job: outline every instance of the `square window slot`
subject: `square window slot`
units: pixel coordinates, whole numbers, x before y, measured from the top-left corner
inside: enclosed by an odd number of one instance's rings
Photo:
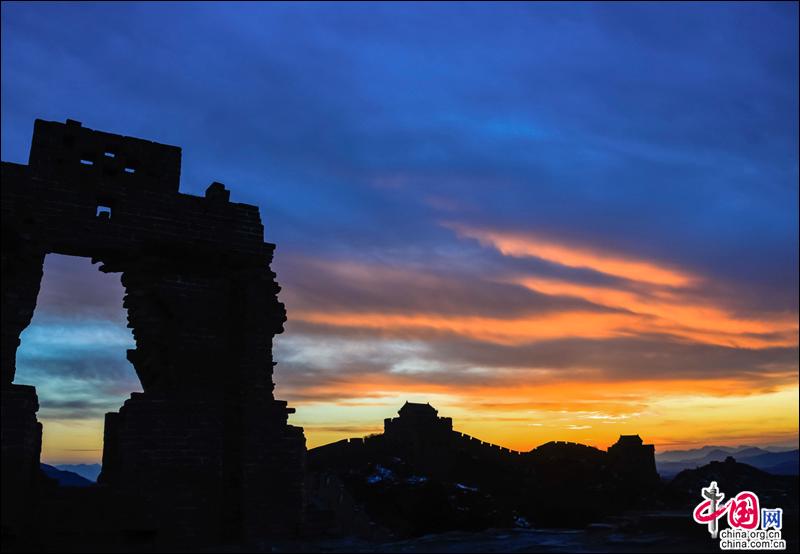
[[[96,210],[96,217],[100,218],[109,219],[111,218],[111,207],[106,205],[98,204]]]

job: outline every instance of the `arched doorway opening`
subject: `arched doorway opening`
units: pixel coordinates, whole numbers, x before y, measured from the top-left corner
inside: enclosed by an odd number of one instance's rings
[[[50,254],[45,257],[44,271],[32,321],[22,334],[17,356],[16,382],[36,385],[40,408],[37,415],[43,427],[41,462],[61,470],[73,472],[91,481],[96,481],[102,461],[104,413],[118,410],[130,393],[142,390],[133,367],[126,357],[126,350],[135,347],[133,336],[128,328],[123,302],[124,291],[118,274],[104,274],[87,258]],[[83,483],[64,474],[62,483]]]

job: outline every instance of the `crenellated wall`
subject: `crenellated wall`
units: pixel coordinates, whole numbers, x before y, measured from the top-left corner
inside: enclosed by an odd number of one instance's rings
[[[453,430],[451,418],[438,417],[438,412],[428,404],[407,404],[399,411],[400,417],[385,419],[384,434],[343,440],[309,450],[310,497],[319,511],[334,515],[339,522],[353,516],[354,507],[347,503],[337,502],[323,484],[329,482],[340,483],[349,493],[359,509],[372,513],[376,520],[399,533],[407,532],[409,521],[422,533],[432,521],[450,521],[441,529],[452,529],[446,525],[515,525],[515,517],[522,516],[534,525],[559,527],[570,526],[580,527],[609,515],[644,506],[653,501],[660,483],[655,468],[652,445],[644,445],[638,436],[624,436],[607,451],[575,442],[551,441],[528,452],[511,450]],[[385,506],[406,506],[402,516],[391,517]],[[481,524],[458,519],[468,513],[482,515]],[[459,498],[470,505],[458,505]]]

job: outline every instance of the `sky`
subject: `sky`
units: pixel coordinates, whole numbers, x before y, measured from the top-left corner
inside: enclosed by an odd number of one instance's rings
[[[297,409],[290,422],[304,427],[309,447],[380,431],[405,401],[430,402],[462,432],[514,449],[527,450],[550,440],[570,440],[605,448],[621,434],[638,433],[659,451],[711,444],[797,445],[798,438],[798,3],[234,3],[2,3],[2,160],[26,164],[34,119],[83,121],[84,126],[183,147],[181,192],[200,195],[213,180],[227,184],[233,201],[259,205],[267,241],[278,244],[273,265],[289,315],[285,330],[274,342],[276,395]],[[101,274],[88,260],[50,254],[32,324],[22,335],[15,382],[36,385],[44,429],[43,462],[97,462],[101,458],[103,413],[116,410],[140,384],[124,353],[135,344],[126,325],[119,274]]]

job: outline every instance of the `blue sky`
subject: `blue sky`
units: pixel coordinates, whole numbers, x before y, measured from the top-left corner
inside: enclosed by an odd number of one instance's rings
[[[182,192],[199,194],[215,179],[232,189],[232,200],[260,206],[267,240],[278,244],[274,265],[289,312],[288,332],[276,340],[278,394],[298,404],[297,419],[314,441],[370,430],[405,397],[435,398],[465,418],[475,397],[465,389],[479,383],[488,397],[509,382],[569,386],[577,378],[607,385],[621,403],[620,383],[663,381],[680,374],[684,388],[719,396],[723,380],[730,391],[777,391],[797,384],[798,239],[798,3],[124,3],[2,3],[2,160],[26,163],[34,118],[82,121],[85,126],[183,147]],[[118,307],[123,292],[114,279],[64,259],[48,258],[50,280],[21,351],[20,375],[39,385],[45,412],[50,398],[76,409],[50,411],[53,420],[116,407],[136,378],[124,357],[124,315]],[[686,279],[653,283],[654,268]],[[49,378],[68,379],[76,388],[41,387]],[[597,316],[586,329],[565,313]],[[659,402],[642,394],[636,399],[643,411]],[[499,408],[487,406],[481,417],[500,421]],[[82,296],[86,279],[97,279],[90,299]],[[658,431],[665,443],[691,440],[674,436]],[[782,422],[780,438],[797,436]],[[545,437],[514,438],[521,445]],[[348,394],[354,381],[369,385]]]

